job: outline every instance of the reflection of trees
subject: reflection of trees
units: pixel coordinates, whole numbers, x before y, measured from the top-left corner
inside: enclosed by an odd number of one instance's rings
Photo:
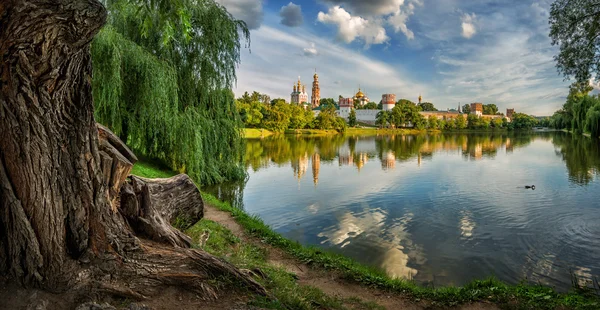
[[[560,148],[557,154],[564,160],[569,174],[569,179],[573,182],[584,185],[587,184],[600,174],[600,145],[597,139],[593,139],[586,137],[564,133],[555,133],[552,140],[554,145]]]
[[[432,158],[436,152],[461,152],[465,158],[473,159],[494,158],[500,148],[505,147],[507,152],[512,152],[515,148],[522,147],[530,143],[534,135],[528,133],[492,134],[448,134],[426,135],[388,135],[361,137],[344,137],[339,135],[319,137],[293,136],[279,136],[271,137],[260,140],[248,140],[246,146],[246,166],[255,171],[267,167],[270,162],[280,165],[290,163],[294,169],[294,173],[303,175],[307,157],[311,157],[315,154],[319,154],[319,162],[330,163],[336,161],[341,165],[355,165],[359,170],[371,159],[376,158],[380,161],[382,169],[389,169],[395,167],[395,162],[404,162],[416,158],[421,159]],[[543,139],[550,139],[550,135],[535,134]]]

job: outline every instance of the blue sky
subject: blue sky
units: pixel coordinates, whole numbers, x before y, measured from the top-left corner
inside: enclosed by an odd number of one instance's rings
[[[395,93],[398,98],[405,98],[415,101],[421,93],[423,100],[433,102],[438,109],[456,108],[459,103],[483,102],[497,104],[501,112],[513,107],[519,112],[537,115],[550,115],[562,105],[568,92],[569,82],[557,73],[553,56],[557,53],[548,36],[548,16],[551,0],[524,1],[520,0],[318,0],[301,1],[248,0],[216,0],[225,6],[235,17],[246,21],[251,29],[251,50],[243,50],[235,93],[239,96],[245,91],[256,91],[288,100],[294,83],[299,76],[309,92],[315,67],[319,73],[322,97],[352,96],[360,86],[371,100],[378,102],[383,93]]]

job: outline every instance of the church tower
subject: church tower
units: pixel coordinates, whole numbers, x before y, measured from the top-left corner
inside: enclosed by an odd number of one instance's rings
[[[313,109],[316,108],[320,106],[320,90],[318,78],[318,75],[315,69],[314,79],[312,87],[311,106]]]

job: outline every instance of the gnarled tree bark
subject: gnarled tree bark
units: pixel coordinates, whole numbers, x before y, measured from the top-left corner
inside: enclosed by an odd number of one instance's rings
[[[127,187],[139,187],[150,201],[138,202],[137,212],[118,212],[120,189],[135,159],[100,128],[100,134],[94,121],[91,81],[90,41],[107,19],[104,7],[97,0],[5,0],[0,2],[0,274],[10,276],[24,284],[58,291],[90,288],[136,298],[148,297],[167,285],[181,285],[209,296],[214,294],[205,280],[216,275],[229,275],[238,279],[257,292],[266,293],[259,284],[229,264],[202,251],[186,248],[189,244],[181,233],[172,228],[166,229],[173,215],[151,202],[168,202],[169,198],[155,194],[168,186],[157,182],[134,178]],[[144,235],[167,245],[136,237],[137,228],[132,230],[128,223],[145,220],[154,229],[155,235],[143,229]],[[99,144],[99,133],[105,142]],[[164,225],[155,225],[164,218]]]

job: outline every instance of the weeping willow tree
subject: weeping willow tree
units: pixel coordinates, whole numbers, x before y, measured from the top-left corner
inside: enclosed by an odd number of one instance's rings
[[[588,109],[586,116],[586,130],[589,131],[592,137],[600,137],[600,101],[596,96],[596,101],[594,105]]]
[[[244,23],[235,19],[220,5],[211,0],[179,0],[173,4],[169,1],[109,0],[104,3],[109,12],[108,25],[98,35],[92,44],[93,74],[93,94],[96,106],[96,117],[99,122],[108,126],[139,154],[162,160],[175,170],[186,172],[202,184],[213,184],[228,180],[242,179],[246,176],[242,163],[242,149],[239,117],[235,110],[234,96],[230,90],[236,78],[235,70],[240,58],[240,39],[245,39],[249,44],[249,33]]]

